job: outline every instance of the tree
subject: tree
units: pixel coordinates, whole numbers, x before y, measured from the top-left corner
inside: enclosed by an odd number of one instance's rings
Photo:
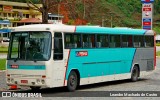
[[[42,13],[42,23],[47,24],[48,22],[48,11],[54,6],[55,6],[61,2],[61,0],[26,0],[28,6],[35,10],[37,10]],[[42,4],[42,7],[39,7],[34,3],[35,1],[40,4]]]
[[[4,1],[17,2],[26,3],[26,0],[3,0]],[[33,3],[38,3],[38,0],[33,0]],[[0,1],[1,1],[1,0],[0,0]]]

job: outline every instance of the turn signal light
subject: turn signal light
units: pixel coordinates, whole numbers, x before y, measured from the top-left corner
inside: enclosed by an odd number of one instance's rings
[[[10,74],[7,74],[7,77],[10,77]]]
[[[45,74],[44,76],[43,74],[42,78],[46,78]]]

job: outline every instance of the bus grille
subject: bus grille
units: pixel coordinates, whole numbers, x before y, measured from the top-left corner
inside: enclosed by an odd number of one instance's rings
[[[154,66],[153,61],[154,60],[148,60],[147,63],[147,71],[155,69],[154,68],[153,64]]]
[[[35,77],[33,78],[37,77],[38,78],[42,76],[40,75],[28,75],[16,74],[12,74],[11,76],[16,78],[17,77]]]

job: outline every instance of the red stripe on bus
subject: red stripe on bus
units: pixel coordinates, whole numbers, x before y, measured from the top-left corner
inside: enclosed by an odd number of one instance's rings
[[[74,31],[75,33],[76,31],[76,25]]]
[[[66,66],[66,70],[64,76],[64,84],[62,85],[66,86],[65,85],[66,74],[68,69],[68,64],[70,56],[70,50],[69,50],[67,62],[65,68]]]

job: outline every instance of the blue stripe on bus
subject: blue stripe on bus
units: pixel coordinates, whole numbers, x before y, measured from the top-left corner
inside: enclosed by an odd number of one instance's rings
[[[68,63],[68,68],[66,78],[67,79],[69,74],[72,69],[78,69],[79,73],[80,71],[80,76],[81,78],[92,77],[106,75],[121,74],[126,73],[130,73],[130,68],[131,70],[133,58],[135,54],[135,48],[113,48],[115,49],[110,48],[106,48],[106,49],[72,49],[72,51],[70,53],[70,59]],[[86,51],[88,52],[88,56],[77,56],[76,53],[78,51]]]
[[[91,26],[93,27],[89,26],[88,27],[86,26],[77,26],[76,28],[76,32],[79,33],[83,33],[81,34],[86,33],[91,34],[95,33],[99,34],[97,33],[103,34],[101,33],[106,34],[120,34],[135,35],[144,35],[146,31],[146,30],[139,29],[135,29],[121,28],[113,28],[99,27],[94,26],[96,27]]]
[[[7,69],[11,69],[20,70],[45,70],[47,68],[43,65],[18,65],[18,68],[12,68],[11,65],[7,65]]]

